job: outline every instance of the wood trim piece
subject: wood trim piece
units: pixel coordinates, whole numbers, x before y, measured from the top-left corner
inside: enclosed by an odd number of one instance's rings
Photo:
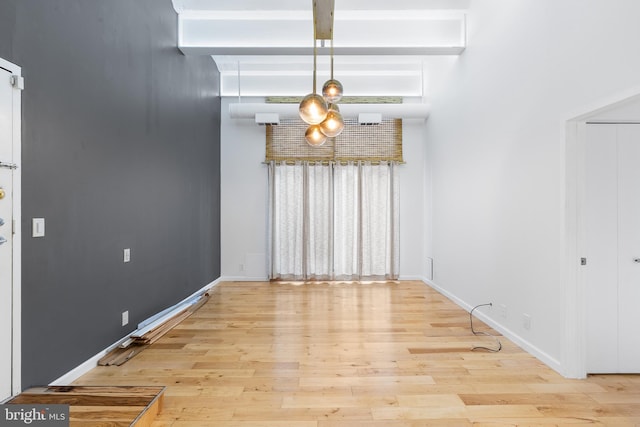
[[[70,404],[70,418],[73,424],[147,427],[151,425],[162,408],[164,392],[166,388],[161,386],[60,386],[38,387],[27,390],[9,401],[8,404]]]

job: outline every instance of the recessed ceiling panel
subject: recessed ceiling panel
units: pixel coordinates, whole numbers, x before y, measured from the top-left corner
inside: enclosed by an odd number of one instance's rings
[[[243,96],[302,95],[311,92],[314,42],[312,0],[172,0],[179,15],[179,35],[178,46],[185,55],[212,55],[221,73],[221,90],[223,96],[237,96],[239,87]],[[315,0],[323,3],[335,1],[333,24],[334,55],[335,59],[334,76],[343,83],[346,92],[353,96],[424,96],[424,58],[434,55],[460,55],[466,47],[466,11],[470,0]],[[316,50],[318,55],[318,87],[329,75],[329,42],[318,41]]]
[[[312,53],[314,40],[312,18],[305,14],[292,11],[279,13],[258,14],[221,12],[217,14],[208,13],[204,16],[180,16],[180,32],[179,47],[187,54],[195,52],[194,48],[199,48],[196,53],[215,55],[261,55],[308,55]],[[465,48],[465,23],[463,14],[431,16],[427,14],[412,13],[406,15],[391,17],[376,13],[369,16],[335,17],[333,30],[335,54],[382,54],[387,55],[402,54],[410,48],[423,55],[431,48]]]

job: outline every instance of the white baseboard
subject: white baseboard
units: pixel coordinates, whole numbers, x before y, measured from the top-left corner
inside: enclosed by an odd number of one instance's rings
[[[114,348],[118,346],[122,341],[128,337],[128,334],[126,337],[90,358],[70,371],[53,381],[49,384],[50,386],[63,385],[68,385],[70,384],[83,375],[87,373],[92,369],[97,366],[98,361]]]
[[[398,280],[403,281],[421,281],[426,282],[427,280],[424,276],[418,275],[400,275],[398,279]]]
[[[223,281],[238,282],[264,282],[269,281],[268,277],[264,276],[257,277],[239,276],[224,276],[219,280]]]
[[[495,321],[494,319],[479,311],[475,311],[473,315],[478,318],[526,351],[557,372],[562,375],[562,367],[560,361],[550,355],[537,347],[519,335]],[[468,312],[474,307],[446,290],[438,286],[435,282],[426,279],[422,279],[424,283],[443,295],[464,309]]]
[[[84,362],[63,375],[50,383],[51,386],[60,385],[68,385],[97,366],[98,361],[108,353],[130,337],[135,331],[132,332],[90,358]],[[197,295],[202,294],[221,282],[220,277],[205,286],[180,302],[175,305],[177,305]]]
[[[223,281],[238,282],[243,282],[252,281],[250,282],[259,281],[267,281],[271,280],[267,277],[259,277],[237,276],[224,276],[219,280]],[[416,275],[409,275],[405,276],[400,276],[397,280],[416,280],[425,282],[427,280],[424,276]]]

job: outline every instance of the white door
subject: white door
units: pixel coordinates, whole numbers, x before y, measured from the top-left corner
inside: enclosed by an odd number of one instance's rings
[[[587,126],[586,151],[586,173],[585,212],[587,264],[585,268],[586,279],[587,373],[640,373],[640,334],[637,329],[640,323],[640,124],[591,124]]]
[[[12,392],[12,353],[13,345],[12,341],[13,319],[13,287],[12,283],[13,275],[13,234],[12,230],[13,210],[13,170],[5,165],[13,164],[13,88],[10,82],[11,73],[0,67],[0,401],[10,396]]]

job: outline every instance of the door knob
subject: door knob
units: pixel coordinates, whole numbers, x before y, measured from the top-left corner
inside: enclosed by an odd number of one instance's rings
[[[6,194],[4,189],[0,187],[0,200],[5,198],[5,196]]]
[[[640,263],[640,258],[634,258],[633,261],[635,263]]]

